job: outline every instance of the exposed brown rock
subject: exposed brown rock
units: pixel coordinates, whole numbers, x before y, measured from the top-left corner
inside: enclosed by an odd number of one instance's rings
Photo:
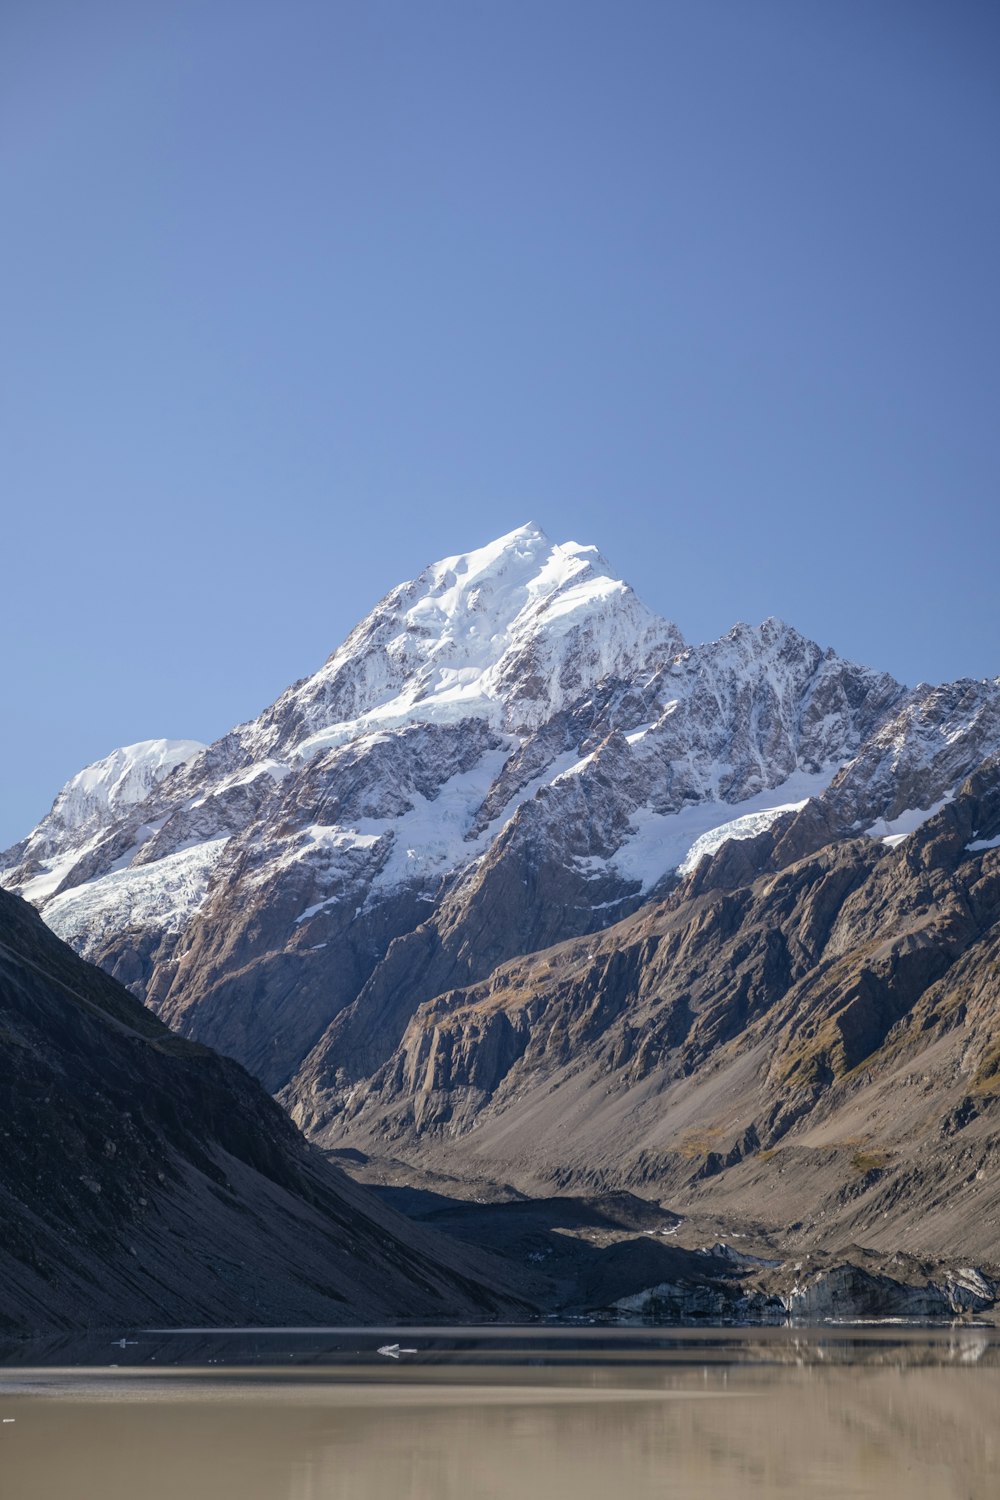
[[[857,1237],[870,1244],[997,1256],[1000,1227],[1000,849],[968,849],[1000,833],[1000,777],[993,763],[965,783],[961,795],[894,850],[870,838],[841,841],[742,885],[732,885],[731,848],[694,873],[672,896],[603,932],[504,964],[480,984],[446,991],[418,1009],[395,1052],[345,1105],[316,1088],[292,1103],[323,1140],[393,1153],[457,1175],[491,1176],[529,1190],[559,1186],[636,1188],[681,1210],[685,1204],[744,1214],[756,1203],[776,1226],[795,1224],[818,1243]],[[755,854],[766,864],[777,846],[767,834]],[[716,886],[710,874],[716,862],[728,876]],[[749,843],[740,847],[739,861],[755,859]]]

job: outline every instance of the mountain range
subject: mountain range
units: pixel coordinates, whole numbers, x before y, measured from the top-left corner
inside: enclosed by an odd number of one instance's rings
[[[175,1031],[237,1059],[279,1097],[314,1141],[372,1164],[386,1156],[470,1191],[501,1182],[517,1192],[631,1189],[656,1198],[785,1225],[824,1243],[836,1235],[994,1257],[1000,872],[1000,678],[907,688],[887,674],[850,663],[773,618],[698,646],[645,607],[594,547],[553,543],[532,524],[475,551],[443,560],[389,593],[317,671],[212,745],[158,739],[118,750],[68,781],[45,819],[0,859],[0,881],[36,906],[52,930],[126,986]]]

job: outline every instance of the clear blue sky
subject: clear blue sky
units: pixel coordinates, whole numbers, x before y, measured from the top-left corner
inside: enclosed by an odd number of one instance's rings
[[[697,641],[774,612],[822,642],[910,681],[1000,673],[1000,10],[994,0],[363,0],[7,0],[0,11],[0,127],[4,734],[0,743],[0,847],[30,828],[66,776],[119,743],[160,735],[212,739],[317,665],[387,588],[440,555],[469,548],[533,517],[555,538],[597,543],[646,599]]]

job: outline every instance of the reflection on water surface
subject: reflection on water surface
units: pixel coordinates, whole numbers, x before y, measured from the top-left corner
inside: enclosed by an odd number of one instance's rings
[[[995,1500],[1000,1493],[1000,1341],[992,1329],[960,1328],[939,1333],[882,1329],[770,1330],[408,1329],[404,1331],[250,1331],[242,1335],[130,1334],[124,1349],[105,1335],[84,1345],[16,1346],[0,1352],[0,1416],[16,1420],[0,1427],[0,1492],[6,1500],[203,1500],[560,1500],[665,1500],[754,1500],[758,1497],[907,1500]],[[396,1340],[419,1351],[397,1361],[377,1355],[377,1346]]]

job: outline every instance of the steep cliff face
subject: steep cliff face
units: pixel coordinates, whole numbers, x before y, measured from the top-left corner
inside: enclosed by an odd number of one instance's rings
[[[552,543],[529,525],[478,551],[446,559],[390,593],[318,671],[287,690],[267,711],[205,749],[187,744],[158,756],[133,746],[122,764],[156,762],[144,795],[101,795],[96,814],[74,821],[78,785],[114,781],[116,756],[76,777],[37,830],[0,860],[3,883],[33,898],[56,933],[128,985],[171,1025],[240,1059],[273,1090],[290,1086],[303,1120],[318,1129],[394,1056],[418,1007],[444,992],[478,983],[511,959],[608,927],[668,890],[723,844],[781,832],[786,863],[851,835],[878,842],[913,830],[1000,741],[1000,681],[907,691],[886,675],[851,665],[774,619],[695,648],[641,603],[594,548]]]
[[[241,1067],[173,1034],[116,982],[78,958],[48,930],[29,905],[0,891],[0,1130],[0,1329],[24,1332],[108,1325],[357,1321],[386,1316],[482,1317],[523,1309],[506,1272],[388,1212],[307,1146],[279,1107]]]
[[[753,840],[729,844],[700,864],[669,896],[605,931],[503,964],[481,983],[445,991],[416,1009],[394,1051],[347,1100],[325,1100],[321,1073],[287,1100],[323,1141],[397,1156],[461,1176],[507,1181],[527,1189],[632,1187],[664,1199],[807,1227],[822,1240],[863,1234],[867,1243],[996,1256],[1000,1227],[1000,764],[995,759],[966,782],[955,797],[905,840],[843,839],[787,864],[780,855],[793,814]]]

